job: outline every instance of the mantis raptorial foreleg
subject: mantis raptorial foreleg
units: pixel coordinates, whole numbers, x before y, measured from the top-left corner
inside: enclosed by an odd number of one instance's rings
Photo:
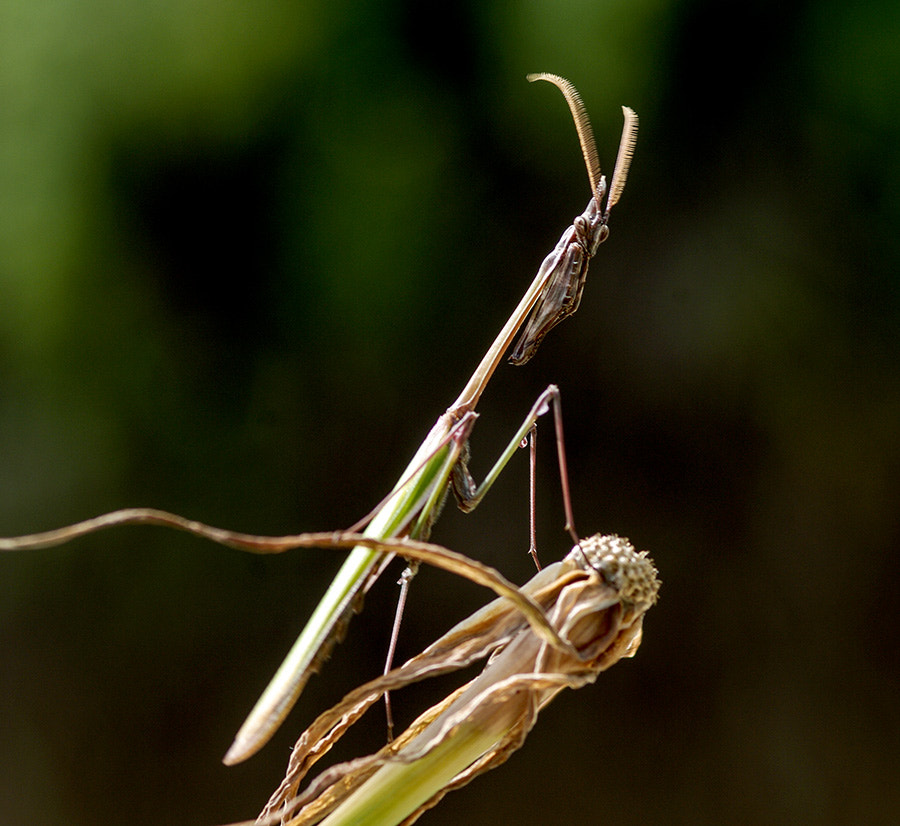
[[[578,539],[574,526],[574,520],[571,507],[559,390],[556,385],[549,385],[536,401],[510,443],[480,485],[475,485],[465,461],[458,461],[452,472],[453,490],[457,497],[460,509],[468,513],[477,506],[493,484],[515,451],[524,444],[540,417],[547,413],[552,405],[556,438],[558,460],[566,519],[565,528],[576,543]]]
[[[512,455],[531,438],[530,471],[530,538],[529,553],[540,570],[535,543],[534,518],[534,488],[535,458],[534,449],[537,420],[552,408],[553,412],[560,477],[566,523],[565,528],[577,545],[578,540],[572,511],[563,430],[560,395],[557,385],[549,385],[538,398],[505,449],[480,485],[476,484],[468,468],[468,450],[465,446],[451,473],[451,485],[461,510],[468,513],[478,505],[497,479]],[[419,563],[413,560],[404,570],[398,582],[400,591],[383,673],[388,673],[392,667],[400,627],[410,584],[418,570]],[[392,740],[394,727],[390,696],[388,692],[384,694],[388,740]]]

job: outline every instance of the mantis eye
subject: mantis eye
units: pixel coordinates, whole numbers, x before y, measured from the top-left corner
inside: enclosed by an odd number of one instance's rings
[[[590,250],[590,254],[591,256],[595,255],[599,247],[608,237],[609,233],[609,229],[607,223],[601,223],[594,233]]]

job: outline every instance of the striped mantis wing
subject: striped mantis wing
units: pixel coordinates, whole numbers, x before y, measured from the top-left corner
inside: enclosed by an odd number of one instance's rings
[[[270,800],[258,822],[281,822],[295,826],[306,824],[389,826],[400,822],[410,823],[449,792],[505,761],[521,745],[543,707],[563,688],[583,686],[623,656],[633,656],[640,644],[643,613],[654,603],[658,588],[655,569],[645,553],[637,554],[626,539],[596,536],[579,543],[564,560],[541,571],[521,590],[544,608],[550,622],[567,645],[556,647],[536,635],[515,608],[498,599],[463,621],[418,656],[384,676],[365,684],[315,721],[297,742],[285,780]],[[418,718],[402,736],[373,755],[336,766],[323,773],[298,797],[295,791],[310,768],[383,693],[428,677],[463,667],[490,654],[483,673]]]
[[[592,235],[598,238],[598,245],[608,233],[600,215],[597,199],[592,198],[583,214],[563,234],[554,249],[541,265],[550,274],[547,287],[533,311],[509,359],[512,364],[522,365],[532,358],[546,335],[553,327],[578,308],[586,279],[591,254],[588,250]]]

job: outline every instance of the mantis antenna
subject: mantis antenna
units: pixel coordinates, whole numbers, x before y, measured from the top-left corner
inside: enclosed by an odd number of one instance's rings
[[[602,178],[594,136],[590,121],[584,104],[575,86],[568,80],[552,73],[533,73],[526,76],[529,82],[540,80],[545,80],[557,86],[564,96],[572,114],[581,146],[592,190],[599,203],[602,196],[601,185]]]
[[[624,188],[634,151],[637,138],[638,116],[631,108],[623,106],[624,124],[615,166],[605,211],[606,215],[617,202]]]
[[[574,120],[593,193],[599,205],[602,194],[602,178],[593,132],[587,112],[579,93],[571,82],[557,75],[549,73],[536,73],[527,75],[527,81],[545,80],[557,86],[565,97]],[[608,216],[611,209],[618,201],[624,188],[637,139],[638,116],[630,107],[622,106],[625,120],[615,167],[603,216]]]

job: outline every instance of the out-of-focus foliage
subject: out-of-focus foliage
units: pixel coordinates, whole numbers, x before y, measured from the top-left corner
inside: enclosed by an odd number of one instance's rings
[[[121,3],[7,0],[0,8],[0,535],[42,530],[124,505],[155,505],[238,530],[276,533],[348,526],[382,497],[432,422],[457,393],[552,244],[590,196],[573,129],[556,90],[524,83],[527,71],[552,71],[573,79],[591,112],[605,171],[612,170],[623,102],[639,111],[642,126],[631,177],[575,317],[555,330],[526,368],[502,367],[484,399],[472,447],[479,476],[548,382],[562,386],[578,528],[622,533],[652,551],[665,583],[637,658],[603,675],[596,686],[558,699],[511,763],[443,801],[428,822],[603,823],[894,823],[900,802],[894,775],[900,759],[900,611],[900,369],[900,8],[896,3],[574,2],[428,4],[246,0]],[[315,679],[274,743],[243,767],[224,769],[218,760],[337,565],[325,552],[258,560],[154,529],[125,529],[56,550],[0,558],[0,823],[214,823],[251,816],[280,779],[292,740],[314,713],[381,667],[394,593],[387,576],[321,678]],[[471,517],[445,513],[434,539],[528,579],[525,456]],[[401,657],[428,642],[483,599],[476,589],[427,571],[415,583]],[[545,559],[566,552],[550,442],[543,437],[538,532]],[[378,715],[341,758],[370,749],[384,734]],[[407,716],[435,697],[428,690],[396,698]]]

